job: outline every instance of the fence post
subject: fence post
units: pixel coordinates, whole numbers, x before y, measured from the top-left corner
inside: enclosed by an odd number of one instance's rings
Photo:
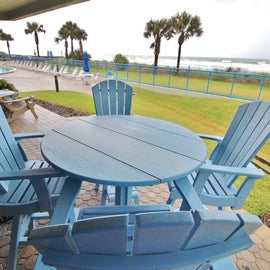
[[[237,78],[236,74],[235,73],[232,79],[232,83],[230,93],[230,98],[232,95],[233,91],[235,82]]]
[[[262,90],[264,86],[265,81],[265,77],[262,77],[261,83],[260,86],[259,94],[257,99],[260,100],[260,95],[261,97]]]
[[[189,84],[190,74],[190,66],[188,67],[187,76],[186,87],[186,91],[188,91]]]
[[[209,91],[209,88],[212,74],[211,70],[208,74],[208,80],[206,89],[206,93],[210,92]]]
[[[168,88],[170,88],[171,84],[171,82],[172,70],[170,67],[168,70],[169,79],[168,77]]]

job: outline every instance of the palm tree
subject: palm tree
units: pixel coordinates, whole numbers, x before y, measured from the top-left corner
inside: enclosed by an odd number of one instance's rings
[[[152,19],[146,23],[144,35],[145,38],[148,38],[152,36],[154,37],[154,41],[150,46],[151,49],[154,49],[154,57],[155,55],[154,64],[155,68],[158,64],[158,58],[160,53],[161,41],[162,37],[165,37],[168,41],[172,36],[173,32],[171,30],[170,24],[169,24],[167,19],[164,18],[160,20],[152,20]]]
[[[73,21],[67,21],[63,26],[67,31],[70,38],[71,44],[71,53],[74,53],[74,50],[73,41],[75,37],[75,32],[76,32],[78,28],[77,24],[72,22]]]
[[[67,60],[68,58],[68,41],[69,33],[67,29],[63,26],[62,26],[58,32],[58,37],[55,38],[55,42],[58,44],[60,41],[64,41],[65,47],[65,56]]]
[[[179,47],[178,47],[177,68],[179,68],[180,64],[181,53],[181,49],[184,42],[191,37],[195,36],[199,37],[203,35],[203,30],[201,26],[201,22],[199,17],[197,16],[193,16],[184,11],[180,14],[178,13],[170,19],[170,21],[174,34],[179,34],[178,43]]]
[[[3,33],[3,31],[0,27],[0,40],[2,35]]]
[[[78,28],[75,32],[74,34],[75,38],[75,39],[79,40],[79,44],[80,52],[81,56],[83,56],[83,46],[82,41],[88,40],[87,39],[87,37],[88,35],[85,30],[84,30],[80,28]]]
[[[9,34],[5,33],[1,30],[2,31],[1,36],[0,35],[2,41],[6,41],[7,46],[9,55],[9,57],[11,57],[10,52],[10,46],[9,42],[14,40],[12,36]]]
[[[38,58],[40,56],[39,51],[39,42],[38,33],[45,33],[47,32],[43,29],[43,25],[41,24],[39,24],[35,22],[29,23],[31,22],[27,22],[27,28],[23,31],[25,31],[25,34],[33,34],[34,32],[35,41],[37,50],[37,54]]]

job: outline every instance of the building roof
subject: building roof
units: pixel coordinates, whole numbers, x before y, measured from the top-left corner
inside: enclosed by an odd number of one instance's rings
[[[82,3],[82,2],[91,1],[89,0],[0,0],[0,20],[16,20],[43,13],[49,11],[75,4]]]

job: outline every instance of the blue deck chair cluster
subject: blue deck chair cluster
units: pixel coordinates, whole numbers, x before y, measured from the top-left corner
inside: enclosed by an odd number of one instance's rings
[[[96,84],[92,87],[92,91],[96,113],[97,116],[106,115],[131,115],[131,106],[132,102],[133,88],[129,85],[121,81],[117,80],[106,80]],[[105,206],[107,198],[109,202],[115,202],[115,187],[111,186],[103,186],[102,194],[101,199],[101,204]],[[137,205],[139,203],[138,196],[138,192],[134,186],[132,189],[132,197]],[[99,186],[97,183],[96,190],[98,190]]]
[[[204,204],[215,206],[221,209],[225,207],[230,207],[233,209],[241,209],[254,185],[255,181],[263,177],[263,172],[255,167],[251,162],[254,157],[270,137],[270,103],[262,101],[254,101],[240,106],[237,111],[224,138],[216,136],[206,135],[199,135],[204,139],[215,140],[217,144],[210,156],[209,160],[196,172],[189,177]],[[170,197],[166,203],[173,204],[180,196],[173,183],[169,183]],[[237,189],[235,183],[239,176],[243,176],[246,178]]]
[[[186,270],[197,269],[236,270],[235,264],[229,256],[250,247],[253,243],[249,235],[261,226],[261,222],[257,216],[246,214],[237,214],[232,212],[203,210],[195,211],[173,211],[161,205],[152,205],[144,206],[109,206],[91,207],[80,217],[81,219],[73,223],[47,226],[32,230],[27,240],[43,255],[42,260],[45,265],[53,266],[60,270],[69,269],[85,269],[122,270],[171,269]]]
[[[19,141],[22,139],[29,139],[44,136],[41,134],[21,134],[18,136],[13,135],[3,112],[0,107],[0,216],[12,216],[12,221],[11,236],[8,259],[8,270],[16,270],[17,251],[20,244],[26,244],[25,232],[33,227],[33,214],[35,214],[35,219],[42,219],[45,217],[49,218],[52,213],[58,197],[64,183],[67,177],[51,167],[46,162],[29,160]],[[47,213],[45,216],[41,213]]]

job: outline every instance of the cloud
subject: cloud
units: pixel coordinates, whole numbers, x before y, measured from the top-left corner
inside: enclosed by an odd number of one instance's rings
[[[257,58],[258,56],[270,58],[270,53],[268,49],[270,41],[269,37],[270,27],[268,13],[270,5],[269,0],[170,0],[169,3],[163,0],[138,0],[134,1],[118,0],[91,0],[91,1],[50,12],[15,22],[1,22],[1,28],[6,32],[12,34],[15,40],[11,44],[11,53],[32,54],[35,48],[34,37],[30,35],[26,36],[24,30],[27,21],[35,21],[44,25],[46,35],[40,34],[40,52],[45,55],[47,50],[52,50],[55,55],[64,54],[64,44],[56,45],[54,40],[60,27],[68,20],[75,22],[88,33],[88,39],[84,44],[85,49],[94,56],[101,54],[147,54],[153,55],[153,51],[148,48],[153,40],[144,38],[143,34],[146,22],[152,19],[168,18],[179,12],[186,11],[193,15],[198,15],[201,19],[204,34],[201,38],[194,37],[184,43],[183,48],[183,55],[193,56],[240,57]],[[177,38],[169,41],[162,40],[161,49],[161,55],[177,55]],[[6,51],[5,42],[0,42],[0,50]],[[76,40],[74,45],[78,47]]]

